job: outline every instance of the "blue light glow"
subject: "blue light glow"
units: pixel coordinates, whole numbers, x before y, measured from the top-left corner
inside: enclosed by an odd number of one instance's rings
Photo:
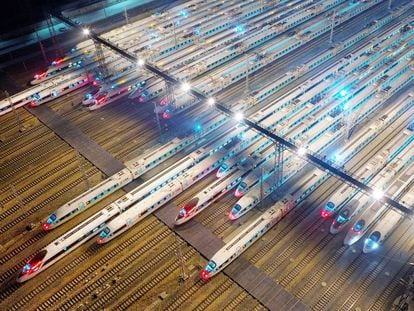
[[[341,97],[345,97],[348,93],[347,90],[344,89],[340,91],[339,94]]]
[[[202,127],[200,124],[197,124],[195,127],[195,131],[201,131]]]
[[[243,25],[240,25],[236,27],[235,30],[237,32],[244,32],[244,30],[245,30]]]
[[[185,10],[181,10],[179,13],[180,16],[187,17],[188,15],[188,14]]]

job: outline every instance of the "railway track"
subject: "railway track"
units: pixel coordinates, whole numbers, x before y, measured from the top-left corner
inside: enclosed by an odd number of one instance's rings
[[[414,259],[414,255],[412,255],[406,263],[406,264],[401,267],[396,275],[389,284],[388,284],[383,292],[377,294],[372,305],[369,307],[368,311],[379,311],[384,310],[384,306],[388,305],[387,304],[387,299],[390,303],[389,299],[396,297],[400,293],[404,292],[404,287],[399,280],[402,277],[406,276],[410,268],[409,262],[412,262]]]
[[[13,181],[16,186],[16,190],[15,194],[19,196],[28,191],[43,181],[51,177],[55,174],[63,170],[68,167],[73,166],[78,161],[76,157],[70,157],[69,159],[64,161],[42,175],[37,177],[35,176],[37,172],[33,172],[30,174]],[[2,194],[9,191],[5,187],[0,195],[4,198],[0,200],[0,205],[4,205],[16,198],[14,194],[6,196]],[[30,182],[26,184],[22,187],[17,188],[17,185],[22,185],[23,181],[30,178]],[[57,158],[55,162],[60,162],[61,158]]]
[[[27,210],[22,214],[18,216],[11,221],[1,227],[0,228],[0,234],[3,234],[16,225],[20,223],[30,216],[47,206],[52,202],[65,194],[65,192],[69,190],[77,185],[84,180],[82,175],[81,177],[77,178],[66,185],[62,188],[45,199],[35,206],[28,210]],[[0,214],[0,221],[4,221],[5,219],[9,217],[20,209],[20,205],[15,205],[4,212],[5,213]],[[93,166],[90,170],[86,171],[87,178],[89,178],[100,171]]]
[[[114,248],[90,265],[80,274],[69,282],[60,290],[56,292],[38,306],[38,310],[48,310],[66,296],[68,289],[72,290],[84,282],[87,277],[102,267],[113,258],[120,253],[153,230],[157,229],[158,230],[162,227],[161,223],[153,219],[147,222],[144,227],[131,237],[120,243]],[[52,284],[56,282],[70,271],[81,266],[83,264],[93,255],[98,253],[102,247],[94,242],[90,249],[77,257],[72,259],[69,263],[65,265],[59,270],[49,275],[45,281],[37,286],[34,290],[28,293],[16,303],[9,307],[9,310],[18,310],[22,309],[38,295],[47,290]],[[5,299],[1,299],[0,302],[4,300]]]
[[[275,247],[280,240],[290,232],[314,211],[317,207],[316,201],[314,201],[309,205],[315,208],[308,208],[295,216],[295,218],[284,228],[268,242],[267,242],[263,248],[250,258],[250,261],[255,264],[259,262],[271,249]],[[264,265],[265,271],[270,272],[274,271],[280,263],[281,261],[276,261],[277,256],[282,256],[281,260],[287,259],[288,255],[283,255],[283,253],[291,253],[299,248],[306,241],[306,236],[316,231],[322,224],[321,218],[316,219],[311,221],[308,227],[313,229],[311,230],[305,230],[301,235],[301,240],[295,239],[281,255],[273,255],[266,261],[269,263]],[[400,122],[396,129],[377,142],[375,146],[370,149],[368,156],[374,154],[381,148],[382,148],[387,141],[399,133],[399,131],[404,129],[407,118],[406,114],[405,116]],[[338,183],[331,183],[324,192],[325,197],[332,194],[337,184]],[[364,165],[365,161],[359,161],[351,166],[350,165],[349,171],[355,171]],[[324,184],[329,185],[330,181],[326,181]],[[356,156],[357,157],[362,154],[359,151]],[[376,141],[374,140],[371,144]]]
[[[203,286],[204,285],[202,280],[198,279],[195,283],[184,291],[180,293],[180,295],[170,304],[166,307],[164,311],[171,311],[179,309],[182,305],[197,293]]]
[[[153,258],[137,269],[128,275],[129,276],[120,282],[110,291],[105,292],[92,304],[88,305],[88,310],[100,310],[103,306],[108,305],[123,291],[124,291],[140,277],[145,274],[156,269],[156,267],[162,260],[166,260],[167,267],[156,273],[152,274],[148,281],[147,281],[134,291],[134,293],[129,296],[125,303],[118,306],[122,309],[125,309],[135,301],[142,297],[151,289],[157,286],[162,281],[174,272],[180,268],[180,263],[175,258],[171,258],[171,254],[174,253],[175,245],[170,245],[164,249]],[[183,260],[186,261],[196,254],[195,250],[192,248],[183,253]]]
[[[229,278],[226,278],[223,282],[210,293],[209,294],[204,300],[192,309],[195,311],[201,311],[205,310],[220,296],[224,295],[228,291],[229,291],[234,284]]]
[[[366,260],[366,257],[362,252],[340,275],[329,287],[327,290],[321,293],[316,303],[312,305],[312,310],[318,311],[319,310],[324,310],[330,301],[334,296],[351,276]],[[393,254],[396,250],[402,247],[410,233],[411,233],[408,227],[400,239],[396,239],[396,240],[391,246],[384,257],[380,261],[375,268],[371,273],[372,276],[364,279],[360,286],[359,285],[353,294],[355,297],[350,296],[350,299],[345,302],[340,308],[344,310],[348,310],[352,306],[355,299],[363,295],[363,294],[374,279],[382,270],[385,266],[388,261],[389,261],[388,256],[389,254]]]
[[[236,310],[238,306],[242,306],[244,302],[249,296],[245,291],[243,291],[239,294],[226,305],[223,309],[223,311],[227,311]]]

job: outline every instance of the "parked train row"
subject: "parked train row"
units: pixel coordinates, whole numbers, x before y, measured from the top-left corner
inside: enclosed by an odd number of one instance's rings
[[[221,271],[238,257],[267,231],[280,221],[281,218],[302,202],[324,182],[330,175],[316,169],[312,169],[299,177],[290,184],[286,190],[289,194],[278,200],[276,204],[271,207],[242,230],[228,242],[217,252],[211,258],[204,269],[200,271],[200,276],[203,280],[207,281],[216,274]],[[389,219],[382,217],[380,220],[384,226],[375,228],[370,236],[365,243],[363,250],[367,252],[378,247],[379,241],[383,242],[385,237],[387,237],[392,229],[395,229],[395,225],[402,219],[402,215],[395,211],[387,208],[379,202],[375,201],[376,205],[381,206],[382,214],[389,213],[395,213],[395,218]],[[352,157],[366,145],[367,141],[361,141],[357,144],[351,140],[343,149],[347,154],[342,160],[344,163],[349,161]],[[406,193],[404,198],[408,204],[413,203],[412,190],[407,192],[407,185],[411,183],[412,178],[412,166],[411,171],[405,170],[405,177],[410,176],[408,179],[403,177],[400,179],[405,181],[404,185],[399,184],[400,188],[405,189]],[[385,125],[383,121],[383,116],[371,122],[371,126],[381,123]],[[391,116],[386,125],[392,124],[397,118]],[[408,101],[412,102],[412,95],[410,94]],[[411,149],[407,148],[404,153],[409,153]],[[398,105],[394,105],[393,109],[399,108]],[[372,141],[372,134],[367,140]],[[375,136],[379,136],[379,132],[375,132]],[[283,187],[280,193],[286,191]],[[388,222],[392,224],[387,226]],[[398,112],[396,115],[401,116]],[[393,223],[394,227],[390,228]]]
[[[204,160],[196,160],[204,152],[193,153],[189,160],[192,164],[188,170],[182,167],[178,175],[173,172],[163,173],[157,179],[157,186],[147,182],[136,192],[126,196],[73,229],[63,237],[59,239],[58,245],[47,247],[32,259],[24,269],[18,280],[23,281],[34,276],[68,253],[79,245],[98,233],[107,224],[100,234],[100,242],[102,243],[116,236],[144,217],[198,180],[206,174],[216,168],[231,156],[248,148],[249,144],[253,144],[254,150],[258,149],[257,144],[261,142],[257,134],[250,134],[242,127],[238,127],[239,135],[232,131],[225,143],[220,144],[227,146],[226,150],[217,152],[220,147],[216,147]],[[385,100],[381,97],[373,97],[367,94],[363,97],[354,95],[346,98],[350,100],[357,100],[359,104],[351,105],[352,109],[360,109],[360,107],[368,107],[367,112],[371,113]],[[398,85],[409,82],[413,78],[399,67],[394,73],[399,77],[390,82],[391,86],[394,82]],[[326,102],[326,106],[322,106],[327,112],[321,113],[317,120],[323,120],[329,116],[334,123],[339,114],[331,116],[327,113],[335,111]],[[302,130],[293,127],[296,131],[295,137],[299,138],[314,127],[302,122],[299,126]],[[340,97],[333,96],[338,103],[333,103],[333,108],[344,104]],[[263,115],[259,122],[264,122],[269,116],[276,115],[270,111],[265,119]],[[331,97],[339,92],[338,87],[331,90]],[[366,79],[370,79],[374,76],[379,76],[374,70]],[[400,61],[406,60],[402,57],[395,59],[396,68]],[[277,122],[273,121],[266,126],[276,126]],[[229,186],[234,186],[240,179],[236,179],[234,183],[230,182]],[[309,135],[309,137],[317,137],[321,139],[322,135]],[[315,134],[319,131],[327,133],[324,129],[318,129]],[[207,169],[205,160],[210,163]],[[169,178],[163,182],[161,178]],[[326,128],[331,129],[331,123]],[[390,95],[395,91],[391,90]]]
[[[90,190],[64,205],[51,215],[43,227],[45,231],[68,220],[81,211],[102,199],[108,195],[141,175],[151,168],[165,160],[194,141],[190,138],[178,139],[178,138],[164,146],[159,148],[148,155],[144,158],[139,158],[132,160],[126,164],[127,168],[124,170],[92,188]],[[395,37],[399,33],[393,30],[384,33],[374,42],[364,46],[354,53],[355,57],[352,58],[348,57],[338,62],[336,66],[331,66],[326,75],[318,74],[319,77],[323,76],[322,83],[305,94],[312,101],[322,96],[331,84],[329,78],[339,70],[344,71],[346,67],[350,75],[364,67],[373,60],[375,56],[379,55],[381,51],[364,59],[362,56],[369,53],[373,48],[378,49],[382,45]],[[276,81],[256,92],[253,98],[249,99],[250,105],[245,101],[241,101],[236,108],[237,110],[251,108],[253,103],[259,103],[278,90],[280,83]],[[227,118],[224,116],[219,116],[207,123],[202,120],[200,120],[203,125],[203,135],[207,134],[215,128],[224,124]],[[320,57],[325,61],[329,59],[325,53],[315,59],[310,61],[308,67],[313,69],[315,63],[321,64]],[[289,99],[279,104],[279,109],[283,109],[288,104],[295,100],[297,105],[298,98],[290,95]],[[407,32],[396,43],[407,39],[409,35],[414,32]],[[314,91],[320,89],[321,85],[326,86],[325,91],[320,94]],[[346,40],[343,45],[345,47],[350,46]],[[307,100],[302,98],[302,105],[306,104]],[[376,26],[384,23],[381,20]],[[382,51],[388,47],[386,44]],[[261,114],[265,115],[264,109]],[[351,41],[356,41],[352,37]],[[402,23],[399,27],[403,27]]]
[[[115,87],[115,90],[111,89],[114,84],[111,85],[107,84],[101,89],[102,94],[96,94],[96,98],[91,98],[94,94],[85,100],[85,105],[90,109],[96,109],[103,105],[108,101],[108,103],[120,97],[135,91],[140,91],[135,95],[141,101],[160,95],[160,91],[164,90],[164,85],[159,85],[158,80],[151,82],[153,78],[147,79],[136,72],[136,64],[128,65],[126,64],[122,65],[122,60],[116,60],[116,57],[113,56],[109,58],[108,66],[111,68],[120,68],[121,71],[125,69],[125,74],[132,74],[136,76],[136,82],[129,83],[125,82],[120,85]],[[317,13],[319,14],[344,1],[332,1],[316,4],[310,9],[304,4],[298,4],[293,9],[297,10],[300,9],[312,11],[315,11],[311,17]],[[256,9],[255,13],[267,13],[270,17],[265,21],[269,22],[269,19],[273,18],[273,22],[279,21],[279,24],[284,25],[288,25],[282,27],[295,27],[298,23],[293,22],[291,23],[288,21],[299,13],[280,19],[272,17],[275,12],[268,8],[265,11]],[[33,89],[28,89],[23,96],[23,101],[19,101],[15,103],[15,107],[18,107],[31,101],[30,97],[35,90]],[[5,113],[11,111],[10,103],[6,100],[0,104],[3,110],[0,113]],[[37,98],[36,104],[40,104],[48,100],[48,96],[43,96],[43,94],[35,93],[38,99]],[[70,62],[71,58],[67,56],[66,58],[55,62],[55,65],[65,66],[65,63]],[[68,72],[65,76],[67,80],[75,74],[79,75],[79,69],[72,73]],[[57,90],[53,90],[57,97],[63,92],[58,88]],[[251,18],[257,15],[245,13],[246,18]],[[45,87],[50,95],[50,90],[46,85],[41,87],[42,91]],[[118,75],[118,81],[123,81],[122,77]],[[12,103],[16,101],[12,95],[11,99]],[[80,66],[78,61],[76,61],[77,65],[69,68]],[[262,39],[255,41],[260,43],[262,43]],[[129,44],[133,45],[133,40],[131,40]],[[64,72],[61,66],[60,73]],[[279,18],[283,16],[279,13]],[[228,61],[228,57],[223,57]],[[38,83],[43,79],[38,79]],[[81,64],[85,61],[80,60]],[[142,87],[145,85],[147,90]],[[290,2],[285,5],[292,4]],[[302,23],[307,19],[303,19]],[[38,76],[46,76],[42,74]],[[93,83],[97,83],[95,79]],[[140,96],[142,92],[144,96]],[[184,99],[189,99],[184,96]],[[241,38],[239,41],[243,42]],[[289,48],[288,52],[292,50]],[[351,14],[347,17],[350,18]]]

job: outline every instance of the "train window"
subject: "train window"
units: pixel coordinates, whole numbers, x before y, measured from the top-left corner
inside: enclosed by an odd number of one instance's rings
[[[101,239],[102,238],[105,238],[110,232],[110,230],[107,226],[100,234]]]
[[[208,265],[207,263],[206,271],[209,272],[213,271],[216,267],[216,263],[213,261],[209,261]]]

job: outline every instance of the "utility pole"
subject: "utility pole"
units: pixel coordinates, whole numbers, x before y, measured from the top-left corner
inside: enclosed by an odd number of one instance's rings
[[[126,22],[126,24],[129,24],[128,13],[127,14],[127,10],[125,7],[124,12],[124,14]]]
[[[263,207],[263,191],[264,175],[264,170],[262,165],[260,169],[261,174],[260,191],[260,203],[262,209]]]
[[[336,11],[334,11],[331,19],[332,19],[331,27],[330,32],[329,43],[332,44],[333,44],[333,41],[334,27],[336,15]]]
[[[8,101],[11,107],[16,118],[16,122],[18,126],[20,132],[22,128],[21,121],[19,114],[14,105],[8,92],[9,91],[4,91],[5,94],[8,99]]]
[[[75,153],[78,163],[79,171],[82,173],[84,181],[85,181],[87,188],[88,189],[90,189],[90,185],[89,183],[88,176],[87,176],[85,168],[84,168],[82,159],[78,151],[76,150],[75,149]]]
[[[161,143],[162,141],[162,133],[163,135],[162,131],[161,124],[159,117],[159,112],[158,112],[156,100],[153,100],[154,106],[154,112],[156,117],[156,121],[159,132],[160,138]]]
[[[102,46],[102,44],[94,40],[93,41],[95,46],[96,54],[96,60],[98,61],[98,65],[99,73],[103,74],[102,75],[101,77],[103,81],[109,76],[109,72],[105,61],[105,57],[104,52]]]
[[[35,35],[36,33],[37,40],[39,44],[42,55],[44,59],[45,64],[46,66],[48,65],[48,61],[44,48],[43,44],[38,35],[37,30],[35,30]]]
[[[180,278],[179,280],[181,285],[182,284],[187,280],[188,276],[186,272],[185,260],[184,259],[183,253],[181,247],[181,242],[177,234],[175,234],[176,253],[176,257],[177,256],[180,263],[180,271],[181,269]]]
[[[59,57],[64,54],[63,53],[60,47],[60,45],[58,41],[58,37],[56,36],[56,32],[54,28],[52,16],[51,14],[47,14],[46,16],[46,20],[49,32],[52,42],[55,52],[56,57]]]

